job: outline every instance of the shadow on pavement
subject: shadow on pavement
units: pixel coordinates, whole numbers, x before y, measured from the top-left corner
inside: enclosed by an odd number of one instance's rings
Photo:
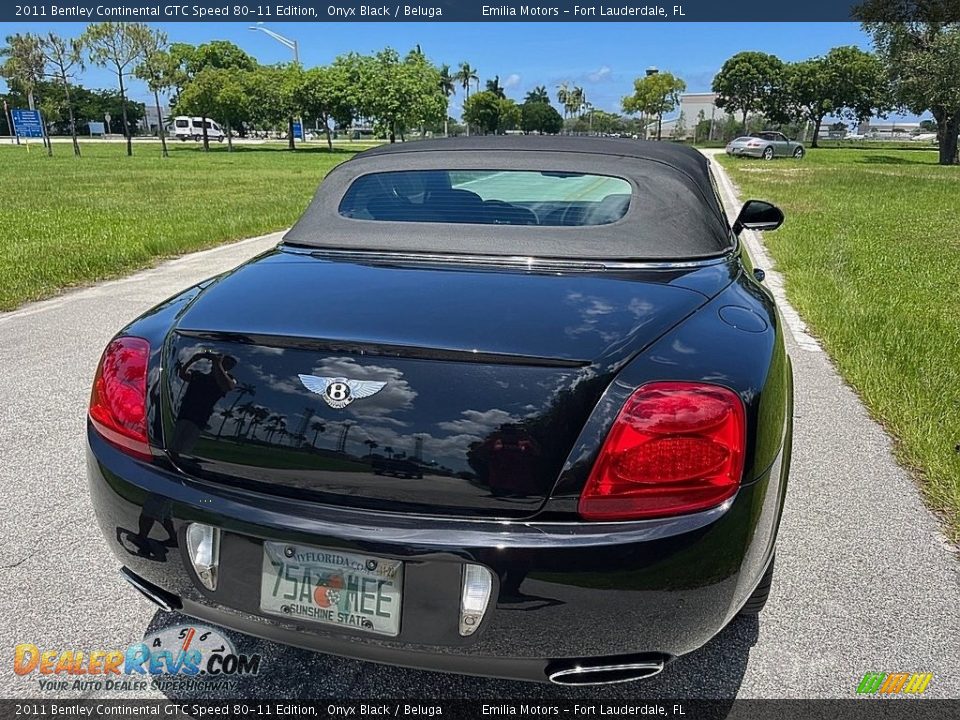
[[[259,675],[236,678],[229,690],[199,687],[184,692],[165,690],[164,694],[172,700],[183,701],[228,697],[239,699],[291,699],[336,698],[364,700],[407,698],[414,700],[447,699],[526,699],[537,700],[588,699],[605,700],[628,699],[734,699],[745,674],[751,647],[757,642],[759,626],[757,617],[737,619],[700,650],[678,659],[657,676],[649,680],[614,685],[567,688],[546,684],[510,681],[415,670],[348,659],[277,644],[225,629],[223,634],[234,641],[238,653],[262,655]],[[145,633],[147,637],[169,626],[197,624],[190,618],[178,613],[164,613],[157,611]]]

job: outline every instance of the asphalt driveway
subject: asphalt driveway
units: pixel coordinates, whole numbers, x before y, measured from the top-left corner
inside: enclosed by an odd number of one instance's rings
[[[960,635],[960,564],[922,503],[912,478],[893,460],[890,439],[869,416],[793,311],[785,307],[796,377],[796,431],[792,479],[780,539],[775,586],[766,610],[758,620],[736,621],[700,651],[677,661],[656,678],[643,683],[576,690],[397,669],[291,649],[230,633],[240,650],[264,655],[263,671],[257,680],[240,681],[238,692],[249,697],[440,698],[461,697],[598,698],[851,697],[865,671],[933,672],[927,696],[960,698],[957,640]],[[187,285],[227,269],[278,241],[276,234],[188,256],[125,279],[74,292],[0,316],[0,495],[5,513],[0,532],[0,650],[9,654],[0,677],[0,697],[37,697],[37,679],[17,677],[9,668],[14,644],[28,641],[46,649],[118,649],[186,618],[159,613],[117,578],[117,562],[107,551],[92,517],[84,471],[83,437],[90,382],[101,348],[126,321]],[[756,237],[747,241],[759,266],[772,267]],[[721,170],[718,180],[728,206],[735,207],[732,187]],[[780,293],[780,277],[771,272],[766,283]],[[71,690],[57,694],[73,698],[88,694]],[[164,697],[150,687],[139,695]],[[202,696],[193,690],[177,698]]]

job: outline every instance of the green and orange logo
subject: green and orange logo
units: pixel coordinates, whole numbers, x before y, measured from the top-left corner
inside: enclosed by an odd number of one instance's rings
[[[859,694],[873,694],[888,695],[905,694],[918,695],[924,693],[932,679],[932,673],[908,673],[904,672],[896,673],[866,672],[855,691]]]

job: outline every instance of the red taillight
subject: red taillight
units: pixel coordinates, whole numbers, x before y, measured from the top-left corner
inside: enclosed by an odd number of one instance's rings
[[[740,398],[731,390],[711,384],[680,382],[657,382],[640,387],[625,403],[610,431],[579,500],[579,514],[586,520],[623,520],[677,515],[710,508],[733,496],[739,488],[743,469],[745,434],[744,408]]]
[[[112,341],[105,350],[98,366],[90,399],[89,418],[99,434],[129,454],[144,459],[152,459],[147,437],[146,400],[146,379],[150,344],[145,339],[134,337],[121,337]]]

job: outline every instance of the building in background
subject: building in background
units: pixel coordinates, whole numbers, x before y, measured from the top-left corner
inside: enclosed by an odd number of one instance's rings
[[[171,119],[171,111],[169,107],[161,104],[161,116],[158,121],[157,110],[155,104],[151,102],[146,104],[144,117],[139,124],[142,133],[152,135],[157,135],[160,122],[163,122],[164,126],[168,125]]]
[[[661,132],[664,138],[674,137],[679,117],[683,115],[684,130],[682,134],[682,139],[689,139],[694,137],[694,133],[701,111],[705,120],[711,121],[711,130],[710,137],[714,137],[714,129],[728,119],[731,115],[716,106],[717,93],[707,92],[709,93],[688,93],[681,95],[679,107],[674,117],[663,122]],[[708,138],[698,138],[703,140]]]

